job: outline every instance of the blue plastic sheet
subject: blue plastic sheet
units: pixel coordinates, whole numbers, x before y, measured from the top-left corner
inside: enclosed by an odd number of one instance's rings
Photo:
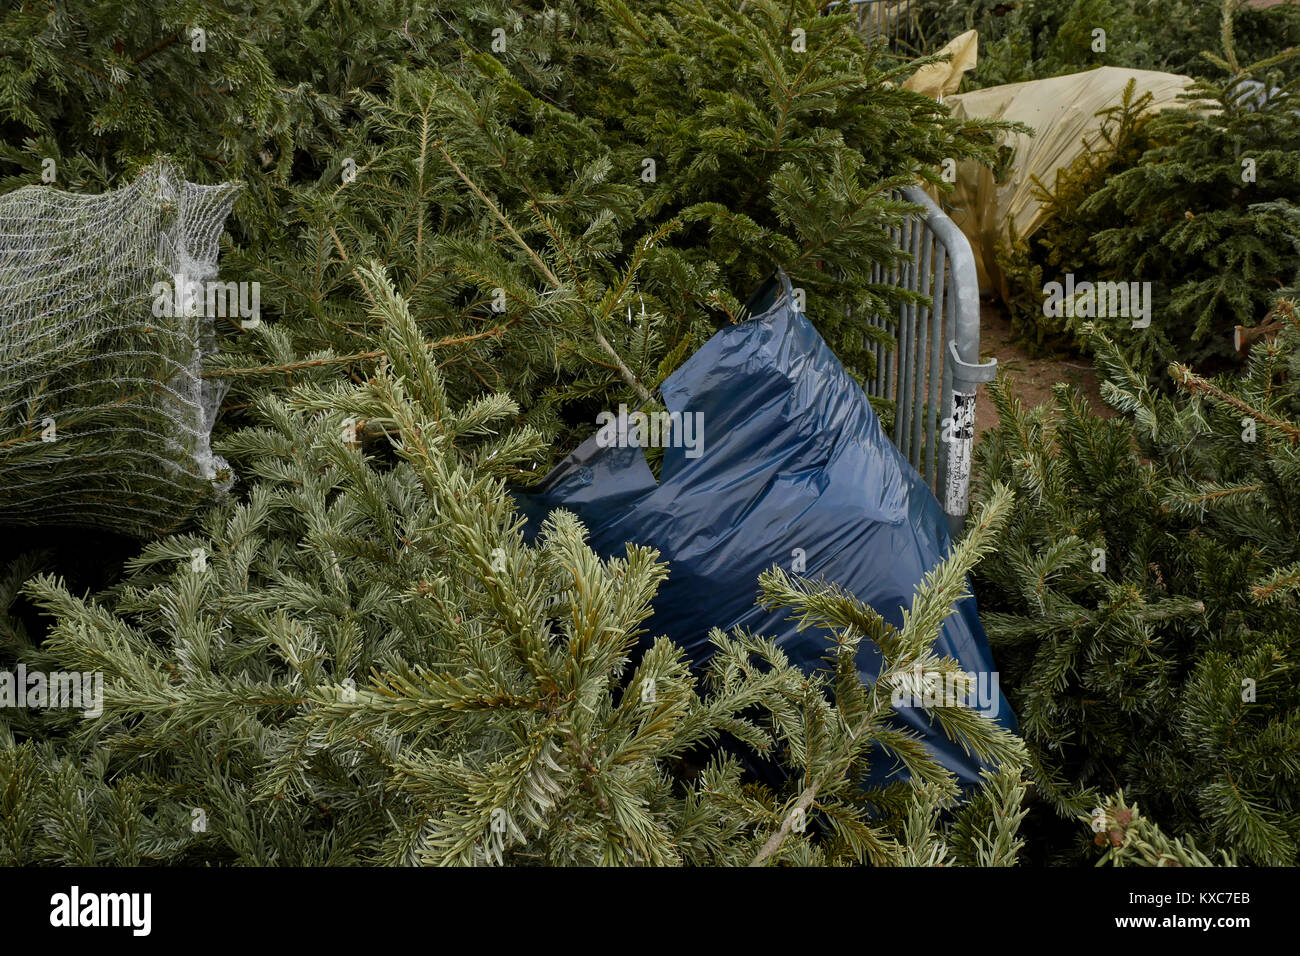
[[[898,627],[924,574],[937,565],[950,547],[946,518],[933,493],[885,433],[866,396],[804,316],[795,310],[789,280],[780,272],[750,299],[751,319],[720,330],[660,387],[666,408],[683,416],[683,425],[703,424],[698,435],[675,423],[678,445],[666,447],[657,482],[640,448],[607,444],[616,424],[592,436],[529,493],[516,496],[534,534],[549,511],[560,506],[576,513],[589,529],[592,549],[604,556],[623,555],[627,541],[656,547],[670,563],[670,575],[657,594],[647,633],[671,637],[699,665],[710,656],[709,629],[742,627],[774,639],[791,661],[807,671],[826,666],[830,636],[814,628],[800,632],[786,610],[767,611],[756,605],[758,574],[774,565],[839,584]],[[1017,723],[997,684],[994,665],[973,597],[961,600],[943,628],[935,649],[986,681],[988,703],[981,710],[1013,731]],[[945,737],[922,708],[903,707],[898,719],[921,735],[937,758],[965,784],[976,782],[982,764]],[[878,648],[864,640],[857,664],[863,681],[874,681],[882,665]],[[882,783],[899,768],[882,756],[870,777]]]

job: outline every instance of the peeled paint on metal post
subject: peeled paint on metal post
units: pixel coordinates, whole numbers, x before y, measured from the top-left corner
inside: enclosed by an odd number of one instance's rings
[[[627,541],[655,547],[670,564],[670,574],[657,593],[647,635],[665,635],[682,647],[696,665],[704,665],[714,649],[708,638],[711,627],[740,628],[772,638],[793,663],[808,672],[825,667],[832,636],[814,627],[800,632],[786,609],[769,611],[757,606],[759,573],[775,566],[840,585],[898,627],[920,581],[950,550],[948,519],[929,487],[885,433],[865,394],[796,306],[788,278],[781,271],[749,300],[750,319],[719,331],[661,385],[668,412],[703,417],[702,443],[666,448],[658,483],[639,448],[625,443],[604,447],[594,434],[531,490],[515,495],[532,536],[552,509],[565,507],[585,523],[593,550],[606,557],[624,554]],[[1018,725],[1001,691],[989,646],[972,595],[958,602],[936,641],[935,653],[955,659],[983,690],[973,708],[1014,732]],[[983,763],[947,738],[921,707],[899,706],[897,721],[921,736],[930,752],[965,785],[977,784]],[[882,666],[879,648],[864,640],[856,662],[863,681],[874,682]],[[871,784],[903,778],[897,760],[884,754],[872,764]]]

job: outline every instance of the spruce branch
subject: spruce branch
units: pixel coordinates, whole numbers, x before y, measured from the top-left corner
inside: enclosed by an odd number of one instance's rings
[[[1122,789],[1091,814],[1079,817],[1096,832],[1094,842],[1107,848],[1097,865],[1127,866],[1193,867],[1236,866],[1234,856],[1221,850],[1221,860],[1217,861],[1197,848],[1193,840],[1167,836],[1161,828],[1141,813],[1136,803],[1126,803]]]
[[[842,742],[840,751],[830,757],[826,770],[814,777],[789,806],[780,824],[768,837],[751,862],[750,866],[763,866],[780,850],[796,821],[806,815],[824,787],[841,776],[853,762],[859,741],[874,730],[882,715],[883,701],[878,689],[911,662],[911,658],[933,645],[943,620],[954,611],[953,605],[966,587],[965,578],[974,564],[990,549],[999,530],[1009,514],[1013,497],[1009,488],[999,487],[977,514],[970,531],[948,557],[918,585],[911,612],[905,612],[905,623],[898,636],[902,659],[890,661],[877,680],[877,693],[873,697],[873,705],[850,730]],[[780,594],[780,578],[766,578],[763,585],[771,601],[790,601],[797,610],[811,603],[807,594],[800,592]]]
[[[1291,444],[1300,443],[1300,428],[1294,424],[1280,419],[1252,406],[1236,396],[1229,393],[1193,372],[1183,364],[1175,363],[1170,366],[1169,371],[1174,380],[1191,394],[1203,394],[1209,396],[1213,401],[1232,408],[1285,436]]]
[[[434,141],[433,146],[462,181],[486,207],[514,241],[533,263],[555,292],[563,289],[563,284],[553,271],[522,237],[493,201],[453,159],[441,141]],[[610,357],[624,382],[635,391],[644,403],[652,400],[651,394],[631,371],[597,325],[593,323],[592,330],[597,343]]]

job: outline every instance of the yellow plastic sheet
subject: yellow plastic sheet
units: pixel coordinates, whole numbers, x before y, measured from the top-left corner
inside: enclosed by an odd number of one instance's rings
[[[917,70],[903,85],[908,90],[923,93],[942,102],[944,97],[954,93],[958,90],[963,74],[977,66],[978,31],[970,30],[953,39],[938,52],[949,54],[952,58],[947,62],[939,62],[926,65]]]
[[[1031,235],[1045,218],[1033,178],[1051,187],[1058,173],[1082,153],[1101,142],[1098,112],[1120,103],[1127,82],[1134,79],[1137,97],[1150,92],[1152,112],[1187,104],[1177,98],[1193,82],[1188,76],[1105,66],[1087,72],[996,87],[947,96],[944,100],[956,117],[1001,119],[1023,122],[1036,131],[1036,135],[1009,134],[1002,143],[1014,151],[1007,166],[997,172],[970,161],[957,164],[955,190],[941,199],[944,208],[972,242],[982,291],[1003,291],[1003,280],[995,260],[995,247],[1008,236],[1010,223],[1022,237]]]

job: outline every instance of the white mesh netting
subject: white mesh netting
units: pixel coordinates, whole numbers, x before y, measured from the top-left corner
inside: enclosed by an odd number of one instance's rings
[[[219,238],[240,186],[188,184],[171,166],[158,163],[121,190],[95,196],[71,194],[51,187],[31,186],[0,196],[0,524],[99,526],[144,538],[171,530],[224,493],[234,481],[226,462],[212,454],[209,436],[225,387],[201,376],[202,357],[216,351],[213,318],[195,289],[215,278]],[[195,301],[172,297],[183,308],[159,307],[159,282],[172,289],[178,281]]]

